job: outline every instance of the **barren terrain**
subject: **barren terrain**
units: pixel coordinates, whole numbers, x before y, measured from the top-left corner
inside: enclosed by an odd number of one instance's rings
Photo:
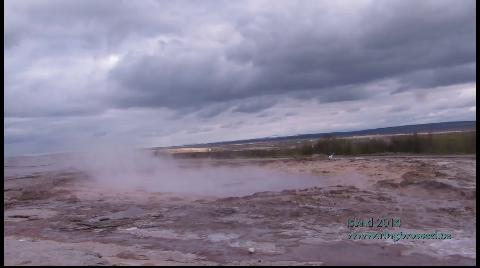
[[[475,235],[476,207],[476,156],[445,157],[435,156],[369,156],[365,157],[340,157],[332,161],[314,158],[296,159],[202,160],[179,160],[186,168],[195,169],[198,165],[212,167],[239,167],[260,169],[282,174],[276,184],[273,174],[263,185],[259,177],[249,184],[262,187],[243,187],[245,182],[228,182],[225,186],[232,194],[238,186],[238,194],[221,195],[195,192],[165,192],[144,188],[119,189],[100,184],[79,170],[52,167],[49,163],[25,163],[20,160],[5,163],[4,186],[4,265],[15,265],[246,265],[474,265],[476,261]],[[350,240],[346,237],[353,231],[384,230],[378,228],[347,228],[348,218],[366,219],[370,217],[401,218],[401,227],[392,227],[385,230],[424,233],[436,231],[452,234],[452,239],[440,240],[427,239],[419,240],[404,239],[396,242],[390,239]]]

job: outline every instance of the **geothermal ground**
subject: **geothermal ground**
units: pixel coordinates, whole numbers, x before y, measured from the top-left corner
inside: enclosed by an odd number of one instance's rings
[[[162,188],[162,173],[156,172],[152,183],[117,186],[114,180],[101,181],[78,169],[53,167],[49,162],[17,160],[5,162],[4,185],[4,265],[280,265],[474,265],[476,261],[476,196],[476,156],[445,157],[425,156],[370,156],[365,157],[341,157],[332,161],[321,159],[177,160],[181,168],[192,172],[167,174],[173,182]],[[451,234],[451,239],[402,239],[396,242],[391,239],[347,239],[350,233],[372,231],[431,233],[435,231]],[[364,227],[350,228],[346,224],[349,218],[365,219],[372,218],[400,218],[401,227],[375,228]],[[181,176],[190,176],[201,168],[199,181],[182,181]],[[203,184],[201,178],[209,178]],[[210,175],[204,177],[206,169]]]

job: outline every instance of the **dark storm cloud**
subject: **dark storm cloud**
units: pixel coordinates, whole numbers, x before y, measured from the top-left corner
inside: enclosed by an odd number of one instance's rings
[[[405,111],[409,110],[410,107],[406,105],[398,105],[394,106],[387,110],[387,112],[392,113],[396,113]]]
[[[346,112],[350,113],[354,113],[360,111],[361,109],[361,107],[352,107],[354,108],[347,109]]]
[[[176,22],[173,14],[169,16],[167,11],[171,11],[172,5],[167,2],[145,1],[140,2],[107,0],[100,1],[88,0],[81,1],[69,0],[40,0],[36,1],[16,1],[6,6],[7,10],[5,30],[10,35],[4,37],[14,37],[17,43],[26,42],[39,42],[55,44],[59,47],[76,47],[94,49],[101,48],[106,45],[113,47],[130,35],[142,37],[154,34],[177,31]],[[57,54],[52,49],[52,55]]]
[[[237,121],[235,122],[229,123],[221,125],[220,128],[231,129],[235,129],[240,127],[246,124],[244,121]]]
[[[110,95],[103,96],[106,105],[122,108],[135,107],[166,107],[171,109],[200,108],[206,105],[250,98],[254,96],[290,96],[300,98],[315,98],[321,102],[332,102],[368,98],[372,93],[358,88],[385,79],[399,80],[398,88],[390,89],[400,91],[416,88],[434,87],[476,81],[475,1],[418,1],[397,1],[344,2],[340,5],[325,1],[281,1],[271,7],[255,6],[252,2],[228,3],[220,1],[193,2],[183,1],[44,1],[20,2],[7,7],[4,48],[9,49],[30,43],[37,45],[34,51],[43,55],[81,56],[86,50],[95,53],[118,51],[124,56],[106,78],[114,87]],[[236,107],[236,111],[255,112],[270,106],[247,102]],[[157,43],[149,49],[142,51],[140,41],[151,37]],[[218,107],[211,112],[204,112],[205,116],[215,115]]]
[[[349,13],[340,13],[335,17],[325,11],[322,1],[301,2],[306,7],[283,10],[271,10],[254,13],[244,24],[231,23],[231,31],[241,36],[239,41],[216,47],[214,51],[204,47],[197,47],[188,43],[202,40],[188,40],[183,43],[173,44],[169,50],[156,49],[147,55],[128,55],[111,74],[110,78],[122,89],[114,104],[123,107],[142,106],[180,108],[186,106],[207,105],[213,103],[258,96],[286,94],[293,96],[299,92],[326,102],[361,99],[369,96],[369,92],[361,92],[356,86],[386,79],[396,79],[400,82],[399,89],[404,90],[427,87],[434,87],[476,81],[475,16],[475,1],[375,1]],[[247,103],[236,109],[246,111],[253,105]]]
[[[457,65],[450,67],[442,67],[427,69],[422,70],[417,72],[413,72],[400,78],[404,86],[399,90],[401,91],[406,90],[411,87],[428,88],[442,86],[446,86],[464,83],[472,81],[476,81],[476,62],[462,65]]]
[[[251,113],[255,113],[261,111],[274,105],[274,101],[270,99],[255,99],[248,102],[241,103],[241,104],[236,107],[233,111],[234,112]]]
[[[227,110],[230,107],[226,104],[222,104],[219,104],[208,106],[205,108],[199,111],[197,115],[201,118],[203,119],[215,117],[216,116]],[[190,109],[186,110],[182,110],[188,112]]]

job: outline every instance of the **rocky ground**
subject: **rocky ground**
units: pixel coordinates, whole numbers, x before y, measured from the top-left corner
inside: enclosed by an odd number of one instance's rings
[[[118,190],[98,185],[87,174],[74,170],[29,169],[19,163],[5,163],[4,181],[4,265],[259,265],[474,265],[476,261],[476,201],[476,156],[453,157],[417,156],[394,157],[380,156],[339,158],[333,161],[321,159],[223,160],[187,160],[186,165],[195,165],[197,161],[213,166],[254,166],[300,176],[305,175],[318,177],[318,186],[302,189],[291,189],[280,191],[265,191],[242,196],[225,197],[154,192],[143,189]],[[383,230],[379,228],[347,228],[348,218],[366,219],[370,217],[401,218],[401,227],[390,227],[385,230],[424,233],[439,231],[452,234],[452,240],[400,240],[396,242],[390,239],[362,240],[350,240],[346,237],[353,231],[366,231]]]

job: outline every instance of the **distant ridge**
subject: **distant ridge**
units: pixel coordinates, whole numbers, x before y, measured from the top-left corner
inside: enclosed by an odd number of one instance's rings
[[[189,147],[211,145],[218,145],[235,144],[250,143],[272,141],[292,140],[315,139],[321,138],[326,136],[347,137],[355,136],[374,135],[411,134],[417,132],[432,132],[459,131],[476,130],[476,121],[455,121],[453,122],[447,122],[433,123],[409,125],[398,126],[361,130],[356,131],[336,132],[308,134],[303,134],[288,136],[278,136],[250,139],[218,142],[178,146],[171,147]]]

